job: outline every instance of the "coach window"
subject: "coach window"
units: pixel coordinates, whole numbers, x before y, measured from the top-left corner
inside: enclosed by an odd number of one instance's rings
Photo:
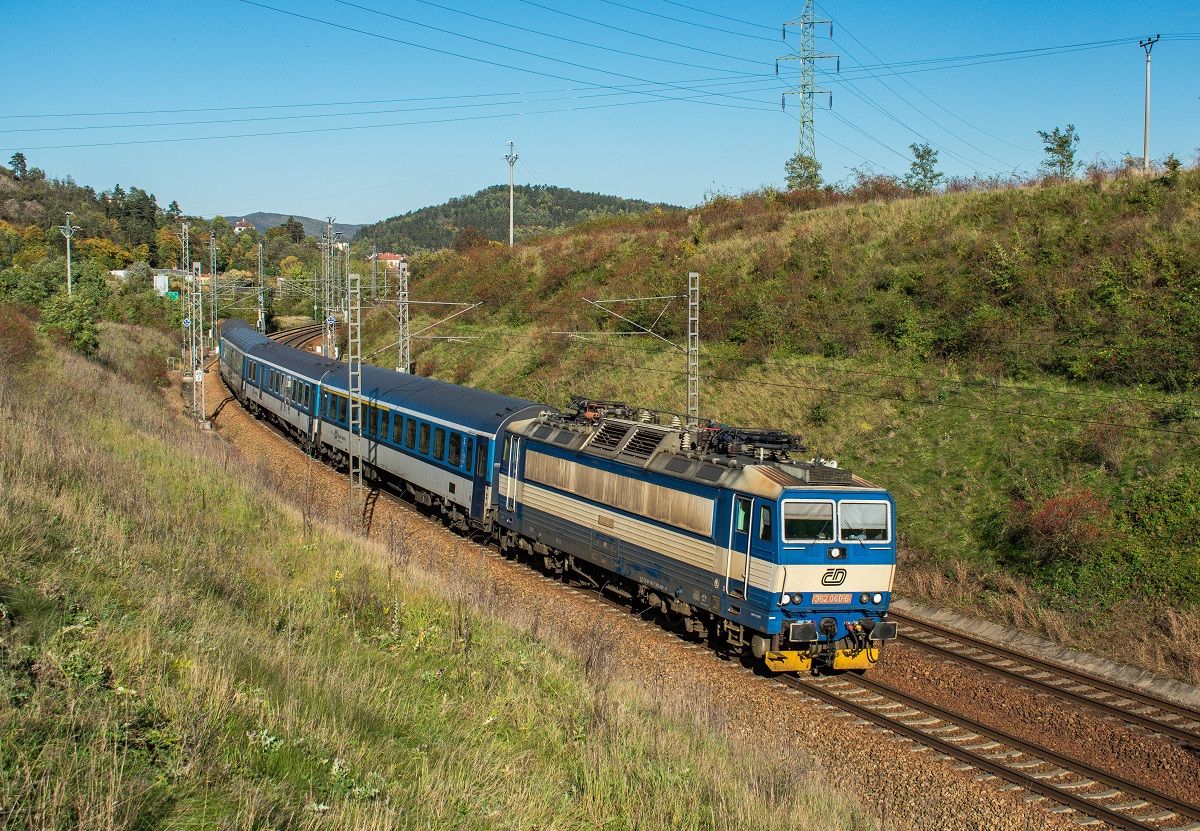
[[[434,438],[434,450],[433,455],[439,461],[444,460],[445,456],[446,433],[445,429],[439,427],[435,429]]]
[[[391,441],[395,444],[400,446],[403,442],[403,425],[404,421],[403,416],[399,414],[395,414],[392,419],[391,432]]]
[[[749,533],[751,521],[751,509],[752,503],[750,498],[738,496],[735,500],[734,532],[739,533]]]
[[[465,447],[463,454],[463,465],[468,475],[473,474],[473,463],[474,459],[473,452],[473,438],[467,435]]]
[[[455,432],[450,434],[447,462],[452,466],[458,467],[461,463],[461,435]]]
[[[416,443],[417,423],[412,417],[406,419],[405,446],[410,450],[415,448]]]
[[[430,426],[423,422],[420,426],[420,433],[419,452],[423,454],[428,454],[430,445]]]
[[[768,505],[760,505],[758,529],[758,539],[768,541],[773,539],[772,514],[772,508]]]
[[[348,423],[347,419],[348,409],[348,398],[339,395],[338,400],[338,408],[339,410],[338,421],[344,424]]]
[[[377,407],[378,417],[376,424],[376,434],[385,438],[388,434],[388,427],[389,411]]]

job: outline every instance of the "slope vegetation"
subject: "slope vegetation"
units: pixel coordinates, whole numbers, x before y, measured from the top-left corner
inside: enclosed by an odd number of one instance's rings
[[[604,673],[485,612],[486,587],[460,579],[453,588],[422,580],[421,571],[289,504],[262,472],[240,461],[219,438],[186,426],[167,412],[153,379],[124,377],[67,351],[29,340],[33,328],[0,308],[0,614],[0,828],[311,828],[336,829],[448,828],[866,828],[839,797],[828,795],[787,757],[748,742],[733,745],[690,717],[612,684]],[[111,366],[130,369],[171,346],[142,332],[144,348],[134,348],[130,330],[107,328],[100,352]]]
[[[1163,671],[1200,679],[1200,655],[1187,633],[1200,622],[1200,549],[1189,541],[1200,512],[1200,176],[1194,169],[1159,178],[1102,180],[908,199],[863,199],[842,195],[768,192],[710,202],[695,210],[599,219],[510,250],[497,246],[426,255],[415,260],[417,297],[482,301],[488,311],[470,330],[485,337],[465,343],[421,342],[417,370],[563,405],[571,393],[622,399],[678,412],[684,408],[683,356],[655,339],[623,336],[568,339],[556,332],[632,329],[582,299],[678,295],[690,269],[702,273],[702,414],[725,422],[777,426],[801,432],[814,452],[835,458],[892,489],[899,501],[903,543],[900,588],[908,594],[987,614]],[[678,299],[659,317],[663,302],[614,305],[623,315],[681,342],[685,320]],[[394,339],[394,324],[379,318],[375,349]]]

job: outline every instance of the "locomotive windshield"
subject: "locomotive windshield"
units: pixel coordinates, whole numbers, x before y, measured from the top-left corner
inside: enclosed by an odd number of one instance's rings
[[[844,501],[839,504],[840,528],[840,538],[845,541],[885,541],[889,540],[888,529],[888,505],[883,502],[848,502]]]
[[[784,540],[790,542],[831,540],[833,536],[833,526],[834,512],[833,503],[828,501],[812,502],[786,501],[783,506],[784,524]]]

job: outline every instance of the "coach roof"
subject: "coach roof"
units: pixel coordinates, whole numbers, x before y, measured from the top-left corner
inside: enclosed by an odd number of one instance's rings
[[[514,414],[524,411],[530,416],[549,408],[535,402],[364,364],[362,368],[362,388],[364,399],[369,403],[381,402],[457,424],[481,432],[493,434]],[[344,392],[348,389],[348,364],[282,345],[260,334],[245,322],[230,320],[222,326],[222,336],[244,353]]]

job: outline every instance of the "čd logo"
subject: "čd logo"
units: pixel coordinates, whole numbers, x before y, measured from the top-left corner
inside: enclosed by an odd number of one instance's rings
[[[821,580],[822,584],[826,586],[835,586],[842,585],[846,579],[847,573],[844,568],[834,568],[832,569],[827,569],[824,573]]]

